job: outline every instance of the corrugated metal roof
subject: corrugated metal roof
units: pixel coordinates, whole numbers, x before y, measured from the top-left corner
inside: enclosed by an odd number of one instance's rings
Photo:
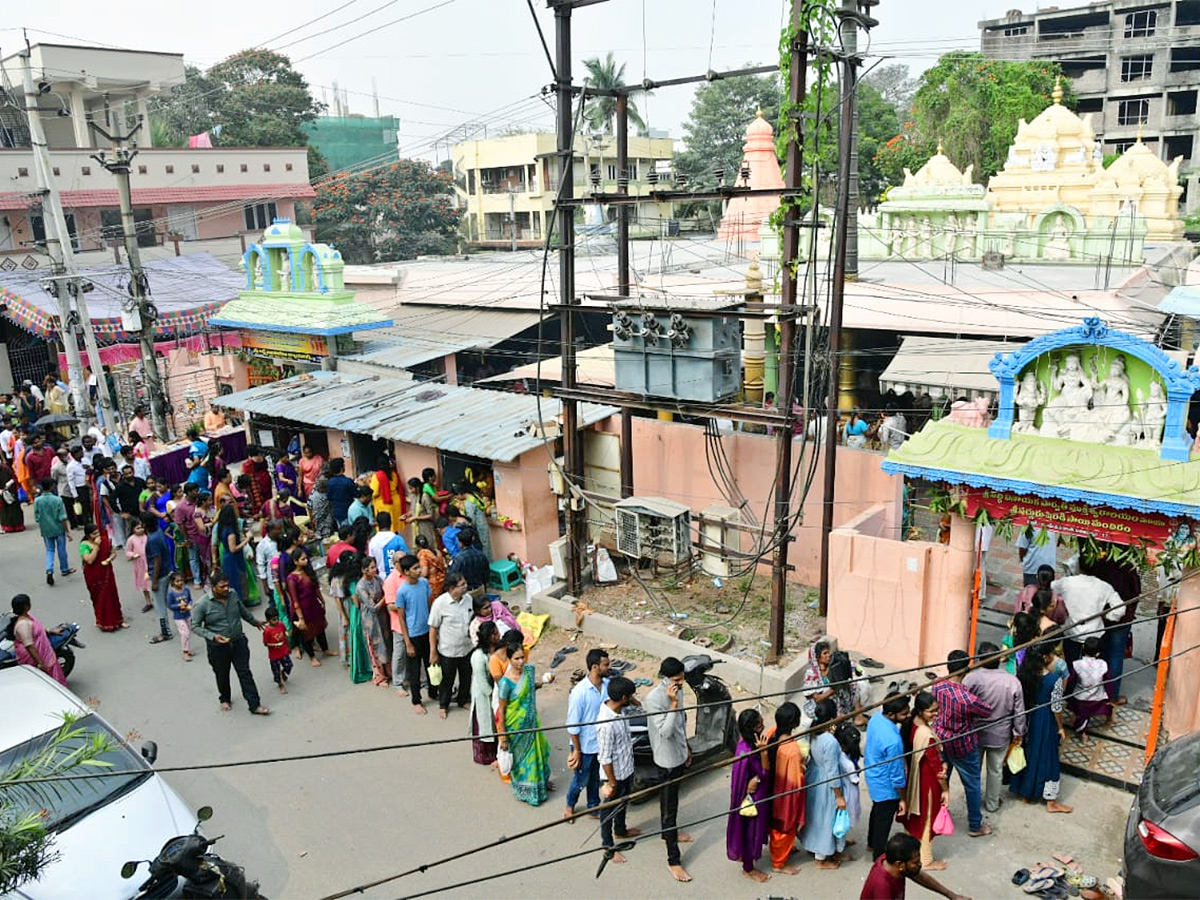
[[[529,433],[540,420],[553,420],[562,410],[558,399],[540,399],[532,395],[389,378],[318,371],[221,397],[218,406],[303,423],[506,462],[542,444],[543,439]],[[599,422],[619,411],[614,407],[581,403],[580,420],[583,425]]]
[[[348,360],[397,369],[407,369],[425,362],[467,349],[488,349],[536,325],[541,315],[535,311],[415,307],[400,306],[392,312],[392,326],[368,334],[362,353],[346,356]]]

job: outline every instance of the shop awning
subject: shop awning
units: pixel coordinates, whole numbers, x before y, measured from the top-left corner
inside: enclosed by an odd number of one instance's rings
[[[220,397],[216,402],[218,406],[259,416],[412,444],[503,462],[510,462],[522,454],[544,444],[543,423],[552,423],[561,412],[560,401],[531,395],[394,378],[318,371]],[[592,404],[580,404],[580,425],[591,425],[619,412],[615,407]]]
[[[201,253],[152,261],[145,264],[152,300],[159,313],[155,331],[161,337],[192,334],[203,330],[210,316],[237,293],[245,278],[209,254]],[[0,299],[6,306],[3,314],[18,326],[47,340],[58,337],[58,301],[42,287],[47,280],[44,270],[0,272]],[[137,335],[124,330],[121,321],[121,304],[128,300],[128,269],[107,266],[81,270],[78,274],[96,286],[87,296],[87,302],[97,340],[101,345],[137,340]]]
[[[1011,353],[1020,344],[1001,341],[914,336],[904,336],[899,350],[880,377],[880,390],[895,389],[898,394],[921,386],[933,398],[964,395],[993,397],[998,391],[997,381],[987,366],[997,353]]]

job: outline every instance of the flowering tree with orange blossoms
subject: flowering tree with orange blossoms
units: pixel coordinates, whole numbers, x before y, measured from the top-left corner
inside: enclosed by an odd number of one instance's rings
[[[316,196],[312,206],[318,240],[337,246],[347,264],[365,264],[390,260],[411,259],[421,255],[454,253],[461,211],[454,208],[451,177],[420,160],[402,159],[395,163],[331,177],[316,184]]]

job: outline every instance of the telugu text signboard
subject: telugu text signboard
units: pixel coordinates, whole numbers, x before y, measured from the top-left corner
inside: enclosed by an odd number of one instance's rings
[[[1009,518],[1018,526],[1030,524],[1064,534],[1094,538],[1098,540],[1125,545],[1142,542],[1160,546],[1175,532],[1176,520],[1159,513],[1091,506],[1081,502],[1018,494],[1013,492],[967,487],[965,499],[967,515],[973,517],[983,508],[993,520]]]
[[[319,361],[329,355],[326,338],[321,336],[290,333],[243,330],[241,334],[242,350],[252,356],[267,359],[284,359],[314,361]]]

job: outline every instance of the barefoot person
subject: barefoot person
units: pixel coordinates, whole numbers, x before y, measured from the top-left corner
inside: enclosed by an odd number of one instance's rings
[[[595,727],[596,716],[607,697],[608,674],[610,662],[609,655],[602,647],[589,650],[586,659],[588,675],[572,688],[568,699],[567,731],[571,746],[568,755],[568,768],[575,772],[567,791],[563,817],[573,821],[575,806],[581,793],[586,789],[587,808],[591,810],[599,805],[599,765],[597,757],[598,748]]]
[[[659,791],[662,838],[666,844],[668,869],[677,882],[691,882],[691,876],[681,864],[680,843],[692,842],[692,836],[678,831],[676,827],[679,798],[679,785],[677,780],[691,764],[692,758],[687,739],[687,713],[679,708],[683,705],[682,691],[685,683],[684,664],[676,658],[667,656],[662,662],[659,672],[660,682],[648,695],[645,704],[649,736],[654,760],[661,781],[666,783]]]
[[[799,873],[800,866],[788,864],[789,857],[794,853],[798,831],[805,824],[805,752],[792,734],[801,724],[801,711],[795,703],[785,701],[775,713],[775,725],[767,732],[769,769],[771,777],[771,789],[769,845],[773,872],[791,875]]]
[[[1049,813],[1071,813],[1073,808],[1058,802],[1061,778],[1059,749],[1065,734],[1062,722],[1064,707],[1064,680],[1056,665],[1057,657],[1048,644],[1038,644],[1028,649],[1018,671],[1018,677],[1022,685],[1028,723],[1024,746],[1027,763],[1025,768],[1011,778],[1010,791],[1028,802],[1044,801]]]
[[[937,738],[931,727],[939,712],[937,701],[930,692],[922,691],[914,699],[912,719],[905,744],[908,755],[908,773],[905,800],[906,814],[901,820],[908,833],[920,842],[920,862],[926,870],[941,870],[946,868],[946,862],[934,859],[932,847],[934,835],[932,829],[933,822],[940,808],[949,804],[948,769],[939,751]]]
[[[771,795],[767,742],[762,717],[756,709],[745,709],[738,715],[737,725],[740,737],[735,752],[736,760],[732,768],[731,781],[730,810],[728,816],[726,840],[727,857],[732,861],[741,863],[744,876],[760,883],[768,881],[770,876],[756,868],[755,864],[761,856],[768,839],[770,801],[765,799]]]
[[[261,630],[264,624],[258,620],[245,608],[240,597],[230,588],[228,578],[218,569],[212,576],[212,595],[198,601],[192,611],[192,632],[206,641],[208,660],[216,679],[221,710],[229,711],[231,698],[230,667],[236,671],[242,694],[252,715],[267,715],[271,711],[261,704],[259,693],[250,669],[249,645],[242,628],[243,621]]]

